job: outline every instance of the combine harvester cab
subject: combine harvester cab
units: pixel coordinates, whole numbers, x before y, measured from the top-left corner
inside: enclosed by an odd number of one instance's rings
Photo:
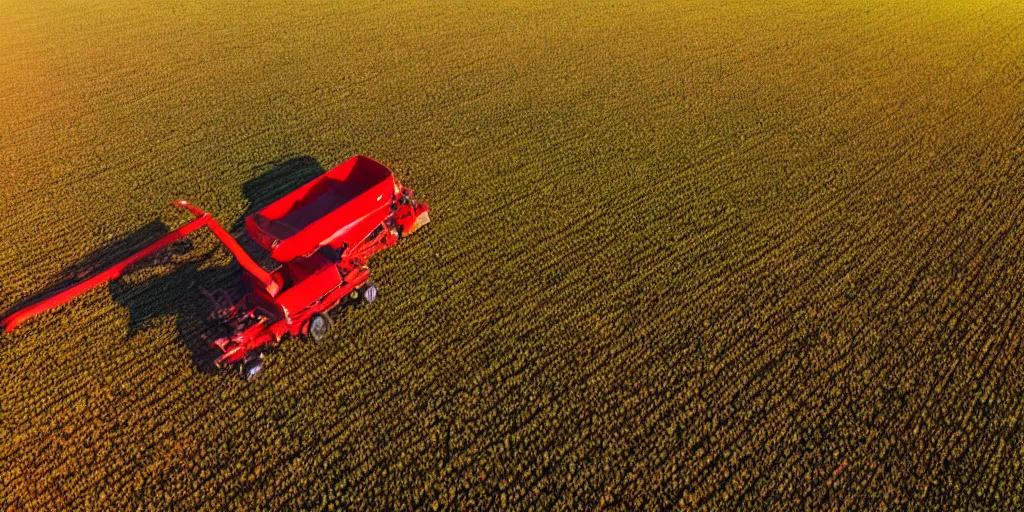
[[[413,199],[412,191],[398,184],[389,168],[365,156],[356,156],[247,217],[245,223],[247,235],[268,254],[275,268],[269,270],[260,265],[208,214],[184,201],[173,203],[192,212],[197,218],[137,253],[100,273],[57,294],[8,315],[3,321],[3,328],[9,332],[26,319],[65,303],[88,290],[121,276],[134,264],[149,257],[161,249],[203,227],[209,227],[241,264],[246,295],[235,302],[225,290],[203,291],[215,306],[212,317],[229,328],[230,334],[211,343],[223,353],[216,361],[217,367],[237,370],[248,380],[263,370],[262,351],[277,344],[285,335],[305,336],[317,342],[325,336],[332,325],[328,313],[348,298],[373,302],[378,291],[369,278],[368,259],[379,250],[392,246],[402,237],[413,233],[429,221],[428,206]]]

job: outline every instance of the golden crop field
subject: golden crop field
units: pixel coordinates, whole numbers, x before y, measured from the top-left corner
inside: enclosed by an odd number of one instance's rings
[[[390,1],[249,2],[92,0],[51,2],[3,0],[0,8],[0,314],[125,256],[190,219],[168,203],[187,198],[236,231],[243,216],[357,153],[384,162],[431,207],[431,225],[370,261],[381,295],[374,304],[342,310],[327,341],[285,340],[254,383],[210,371],[201,288],[237,282],[240,272],[209,232],[146,267],[0,337],[0,507],[9,510],[567,509],[1019,509],[1024,507],[1024,297],[1024,4],[1015,0],[665,1],[464,2]]]

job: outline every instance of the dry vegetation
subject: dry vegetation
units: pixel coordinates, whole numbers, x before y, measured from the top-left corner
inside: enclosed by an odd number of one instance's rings
[[[353,154],[366,153],[386,163],[433,208],[430,228],[375,260],[380,301],[342,314],[328,343],[287,342],[255,384],[203,372],[200,285],[232,282],[234,270],[211,236],[122,282],[100,289],[0,340],[0,508],[32,509],[351,508],[693,508],[732,509],[906,506],[1019,509],[1024,491],[1022,260],[1024,197],[1024,10],[1018,1],[847,0],[836,2],[627,1],[475,6],[458,2],[238,3],[102,0],[48,3],[7,0],[0,13],[0,311],[129,249],[186,219],[166,204],[185,197],[231,225],[251,208]]]

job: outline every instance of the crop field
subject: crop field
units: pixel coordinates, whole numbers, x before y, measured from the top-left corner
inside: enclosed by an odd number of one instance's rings
[[[891,0],[452,2],[403,1],[277,2],[0,0],[0,315],[88,275],[191,219],[168,203],[187,198],[237,233],[245,215],[357,153],[384,162],[431,207],[431,225],[370,261],[381,294],[375,303],[341,310],[326,342],[287,339],[254,383],[211,371],[202,287],[230,286],[240,271],[208,231],[133,272],[0,337],[0,510],[572,509],[1022,509],[1024,500],[1024,4],[1015,0]]]

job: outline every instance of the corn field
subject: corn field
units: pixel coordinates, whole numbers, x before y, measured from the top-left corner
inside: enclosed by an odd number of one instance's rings
[[[1024,492],[1024,346],[1024,4],[1010,0],[872,0],[749,2],[712,0],[517,2],[346,1],[248,2],[85,0],[68,2],[5,0],[0,14],[0,315],[121,259],[191,219],[168,204],[186,198],[237,232],[245,215],[356,154],[380,160],[431,207],[432,224],[369,263],[381,294],[375,303],[341,310],[326,342],[286,339],[254,383],[211,371],[201,290],[234,285],[240,272],[214,237],[204,233],[124,278],[103,286],[0,337],[0,507],[7,510],[570,509],[1021,509]]]

